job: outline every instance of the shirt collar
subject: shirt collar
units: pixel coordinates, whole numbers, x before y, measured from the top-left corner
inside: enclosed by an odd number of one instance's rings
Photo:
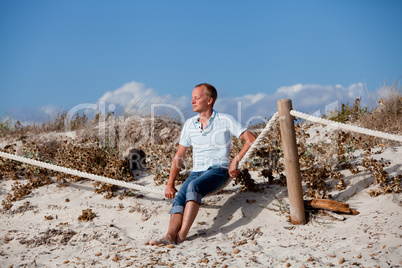
[[[214,119],[216,115],[216,111],[214,109],[213,112],[209,120],[209,122],[212,122]]]
[[[213,112],[208,122],[207,126],[204,130],[204,131],[210,128],[212,123],[216,116],[217,112],[213,109]],[[202,123],[199,122],[199,115],[194,119],[194,123],[196,127],[196,128],[201,130],[201,126],[198,126]]]
[[[212,121],[215,117],[217,113],[213,108],[213,110],[212,114],[209,120],[210,121]],[[194,121],[199,122],[199,120],[200,116],[198,115],[197,115],[194,120]]]

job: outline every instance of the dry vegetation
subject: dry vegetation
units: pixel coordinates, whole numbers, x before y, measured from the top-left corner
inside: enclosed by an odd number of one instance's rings
[[[324,134],[332,142],[321,142],[312,144],[308,142],[309,136],[307,130],[313,125],[307,122],[296,124],[296,129],[298,141],[298,148],[303,181],[307,189],[304,193],[306,197],[315,198],[332,198],[327,192],[334,188],[341,192],[347,186],[340,171],[347,170],[352,174],[357,174],[362,171],[373,175],[380,188],[371,192],[372,197],[384,193],[401,193],[401,187],[402,173],[391,177],[384,169],[390,164],[385,161],[374,160],[373,155],[380,153],[388,147],[401,144],[395,141],[385,140],[370,136],[338,130]],[[330,120],[399,135],[402,134],[402,91],[394,85],[382,90],[377,106],[370,109],[361,105],[361,99],[357,99],[351,104],[342,104],[340,111],[335,111],[329,116]],[[283,172],[282,154],[279,124],[273,130],[265,139],[264,144],[246,165],[246,169],[259,171],[260,175],[268,179],[267,184],[273,184],[286,185],[286,178]],[[250,183],[250,176],[246,170],[234,181],[243,185],[242,190],[247,191],[258,191],[259,189],[252,180]],[[357,161],[353,153],[357,150],[364,150],[364,158]]]
[[[77,115],[73,118],[67,118],[67,113],[63,112],[54,119],[41,124],[24,126],[18,121],[13,126],[10,120],[3,116],[0,122],[0,134],[8,145],[1,149],[3,151],[54,164],[120,180],[135,181],[137,173],[130,171],[127,157],[123,157],[127,148],[135,147],[141,149],[146,153],[145,168],[155,176],[155,185],[164,184],[167,180],[171,163],[176,149],[182,124],[166,118],[131,118],[115,117],[109,114],[104,118],[99,114],[91,121],[84,115]],[[402,173],[392,177],[384,170],[388,163],[373,159],[373,147],[378,152],[397,143],[363,135],[352,134],[337,130],[327,134],[335,142],[327,143],[323,142],[312,144],[306,142],[309,137],[307,131],[311,124],[307,123],[296,124],[298,140],[298,146],[303,178],[306,188],[305,197],[330,198],[327,191],[334,187],[340,191],[347,186],[339,171],[347,169],[353,174],[364,171],[372,174],[380,189],[371,191],[373,196],[383,193],[397,193],[401,191]],[[394,85],[381,98],[378,106],[372,108],[362,107],[359,98],[351,105],[343,104],[340,111],[336,111],[329,117],[332,120],[401,135],[402,131],[402,92]],[[242,191],[261,191],[265,185],[258,184],[250,178],[249,170],[255,170],[266,179],[266,184],[287,185],[282,162],[282,148],[278,123],[265,139],[264,144],[247,163],[240,176],[234,180],[235,185],[240,183]],[[33,189],[55,182],[60,186],[67,186],[70,181],[76,181],[80,178],[43,169],[0,158],[0,180],[15,180],[12,190],[1,203],[5,211],[11,208],[14,201],[20,200],[31,193]],[[111,198],[119,193],[121,198],[136,195],[130,191],[118,192],[117,186],[95,182],[96,193],[104,194],[105,198]],[[184,180],[192,166],[191,152],[189,152],[178,183]],[[231,158],[241,149],[242,142],[234,138],[231,154]],[[364,150],[365,157],[357,162],[352,153],[358,149]],[[74,131],[76,137],[69,137],[62,133],[67,129]]]

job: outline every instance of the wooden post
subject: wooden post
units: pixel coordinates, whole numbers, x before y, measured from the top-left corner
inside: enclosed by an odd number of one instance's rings
[[[292,109],[292,103],[290,99],[282,99],[277,102],[279,116],[281,137],[285,163],[285,168],[289,200],[291,222],[294,224],[305,224],[306,221],[301,180],[299,159],[298,154],[294,124],[294,117],[289,113]]]

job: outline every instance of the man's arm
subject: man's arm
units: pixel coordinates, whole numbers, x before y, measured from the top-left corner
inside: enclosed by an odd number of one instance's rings
[[[240,173],[240,170],[238,170],[238,165],[240,161],[244,156],[247,152],[256,139],[254,135],[250,132],[247,130],[240,135],[240,139],[246,142],[243,146],[243,147],[239,153],[235,156],[231,163],[229,167],[229,175],[234,178],[235,177]]]
[[[187,147],[184,146],[179,144],[178,150],[177,151],[173,159],[172,165],[171,166],[170,173],[166,188],[165,189],[165,197],[170,198],[168,199],[173,199],[177,191],[175,187],[175,181],[180,171],[181,167],[182,167],[186,152]]]

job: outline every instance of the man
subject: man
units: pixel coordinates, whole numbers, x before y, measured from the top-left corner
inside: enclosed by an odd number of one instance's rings
[[[156,245],[179,244],[185,240],[196,216],[198,212],[202,197],[217,190],[225,184],[230,177],[235,177],[239,174],[238,165],[240,161],[255,140],[255,137],[231,116],[226,114],[219,113],[214,110],[213,106],[217,98],[217,91],[212,85],[205,83],[196,86],[193,91],[192,96],[192,101],[193,111],[199,114],[187,120],[184,124],[180,139],[179,146],[172,163],[169,177],[165,191],[165,196],[170,199],[173,199],[170,220],[167,234],[162,239],[151,241],[149,245]],[[174,187],[174,183],[183,163],[187,148],[193,145],[193,170],[178,192]],[[229,155],[232,136],[235,136],[245,141],[243,148],[234,158],[230,164]]]

